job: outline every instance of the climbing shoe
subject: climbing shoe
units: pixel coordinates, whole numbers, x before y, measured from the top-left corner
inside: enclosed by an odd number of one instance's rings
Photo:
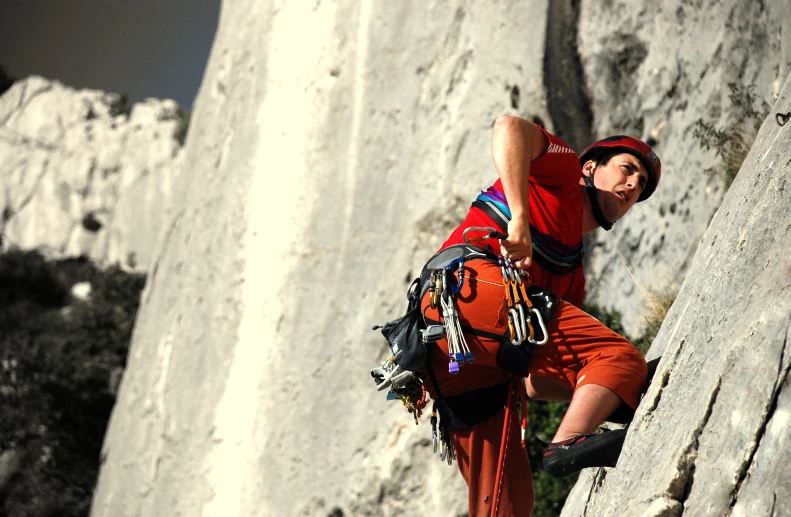
[[[622,448],[626,434],[626,429],[604,431],[602,434],[592,434],[580,435],[561,442],[548,444],[543,456],[543,468],[554,477],[562,477],[588,467],[615,467]]]

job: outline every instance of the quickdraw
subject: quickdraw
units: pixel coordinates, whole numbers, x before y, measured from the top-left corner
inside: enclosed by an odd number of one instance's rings
[[[447,341],[448,371],[452,374],[459,373],[461,366],[474,362],[475,358],[467,342],[456,303],[467,281],[468,287],[471,279],[465,269],[465,261],[485,259],[500,266],[506,298],[508,330],[501,345],[510,349],[512,345],[518,347],[516,361],[529,361],[533,346],[545,344],[549,339],[543,317],[551,318],[551,311],[545,316],[540,312],[546,310],[543,299],[534,292],[536,288],[530,285],[527,273],[517,269],[511,261],[503,257],[495,258],[489,246],[485,249],[470,243],[490,239],[504,239],[508,236],[491,227],[469,227],[464,232],[464,244],[451,246],[430,259],[408,292],[410,303],[407,314],[382,326],[378,326],[389,341],[392,354],[380,367],[372,369],[371,374],[379,391],[389,388],[388,399],[401,401],[417,423],[428,403],[427,392],[423,377],[426,372],[437,386],[430,366],[421,361],[420,354],[409,355],[404,351],[427,350],[429,345],[445,337]],[[450,432],[446,432],[435,402],[431,418],[433,449],[440,454],[440,459],[451,465],[456,456]],[[521,380],[521,366],[517,365],[511,370],[519,375],[511,380],[522,386],[518,393],[511,383],[507,406],[511,406],[508,414],[515,412],[518,405],[516,397],[521,397],[523,440],[526,421],[524,385],[516,381]],[[427,326],[420,326],[415,319],[420,317],[419,301],[426,293],[432,308],[439,309],[439,320]],[[444,414],[454,427],[459,425],[456,413]],[[416,332],[425,349],[415,345]],[[438,400],[442,401],[441,395],[437,392]]]
[[[464,259],[456,259],[446,267],[432,272],[432,278],[438,280],[435,290],[441,309],[446,339],[447,337],[449,362],[448,369],[449,373],[454,374],[459,372],[460,365],[474,362],[475,358],[466,341],[454,302],[454,298],[460,291],[464,278]],[[459,280],[455,287],[449,284],[449,276],[454,268],[458,269]]]
[[[527,294],[523,276],[527,276],[526,272],[518,271],[510,260],[502,257],[498,257],[506,295],[508,311],[508,325],[511,344],[518,346],[526,341],[533,346],[546,344],[548,338],[548,334],[540,311],[534,307]],[[535,338],[535,329],[532,322],[534,317],[538,324],[543,336],[539,342]]]

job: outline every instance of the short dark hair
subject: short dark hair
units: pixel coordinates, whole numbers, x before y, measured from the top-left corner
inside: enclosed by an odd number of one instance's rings
[[[623,153],[623,151],[614,149],[602,148],[597,148],[590,151],[586,157],[586,161],[580,164],[583,165],[588,161],[593,161],[596,166],[603,166],[607,165],[610,160],[615,156]]]

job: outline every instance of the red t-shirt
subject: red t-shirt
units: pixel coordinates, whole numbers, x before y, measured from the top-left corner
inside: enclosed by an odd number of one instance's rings
[[[581,176],[581,166],[577,156],[567,144],[542,128],[549,141],[547,152],[531,163],[529,182],[529,222],[539,231],[550,236],[566,246],[578,246],[582,241],[582,196],[579,183]],[[542,287],[548,288],[555,294],[578,307],[582,306],[584,294],[585,281],[582,264],[570,273],[562,275],[553,274],[543,268],[534,260],[528,271],[532,282]],[[471,207],[466,218],[439,249],[464,242],[462,235],[465,229],[472,226],[496,226],[493,220],[478,208]],[[500,247],[498,239],[489,239],[475,243],[482,246],[489,245],[499,255]],[[503,194],[502,182],[498,179],[492,187]]]

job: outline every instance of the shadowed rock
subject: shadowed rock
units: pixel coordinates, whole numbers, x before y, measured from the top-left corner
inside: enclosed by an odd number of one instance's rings
[[[548,120],[543,84],[546,3],[530,2],[429,4],[360,2],[272,3],[243,0],[224,5],[219,30],[194,112],[181,175],[173,188],[178,195],[149,272],[128,363],[103,450],[104,464],[93,502],[93,516],[204,515],[456,515],[466,509],[465,489],[457,473],[431,456],[428,425],[414,426],[403,408],[373,390],[367,371],[385,356],[381,336],[367,329],[404,311],[402,292],[481,188],[495,179],[489,149],[492,121],[505,112]],[[709,356],[691,353],[702,344],[668,348],[666,361],[700,361],[694,381],[701,383],[692,404],[697,430],[720,418],[717,408],[735,380],[708,373]],[[617,49],[613,75],[621,62],[638,76],[611,83],[631,91],[670,92],[675,75],[652,76],[645,65],[664,53],[665,39],[653,44],[636,36]],[[666,447],[669,440],[681,447],[683,462],[673,459],[667,485],[650,504],[682,505],[695,459],[712,437],[676,426],[651,447]],[[662,149],[683,157],[692,145],[685,133],[694,115],[672,118],[684,110],[680,100],[659,105],[641,104],[652,130],[663,114],[679,137]],[[696,246],[704,227],[684,237],[683,256]],[[688,178],[680,158],[667,169],[668,178]],[[674,385],[666,367],[654,389]],[[736,316],[715,312],[707,317],[729,318],[737,337]]]

